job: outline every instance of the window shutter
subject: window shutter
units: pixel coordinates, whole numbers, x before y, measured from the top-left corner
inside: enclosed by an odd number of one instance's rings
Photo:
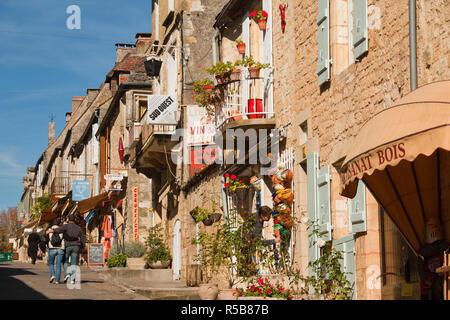
[[[317,197],[318,199],[317,190],[317,173],[319,165],[319,157],[318,153],[312,152],[307,157],[307,204],[308,218],[312,221],[316,221],[317,217]],[[312,262],[318,259],[320,252],[318,246],[314,244],[316,240],[316,236],[309,236],[308,258],[308,262]],[[311,268],[309,271],[309,276],[313,275]],[[311,231],[309,229],[309,234]]]
[[[355,59],[359,59],[362,55],[368,51],[368,19],[367,0],[353,0],[353,9],[354,15],[353,24],[354,38],[353,36],[354,55]]]
[[[350,283],[353,289],[353,294],[352,299],[356,299],[356,272],[355,249],[355,242],[354,235],[351,235],[338,239],[334,242],[334,247],[336,251],[342,251],[341,269],[342,271],[347,273],[346,276],[347,279]]]
[[[242,24],[242,39],[243,41],[246,45],[246,49],[245,56],[249,56],[250,52],[250,48],[251,44],[250,39],[250,23],[249,12],[246,12],[243,19]],[[242,68],[241,73],[242,71],[242,79],[245,79],[242,81],[241,92],[242,100],[241,100],[243,104],[242,107],[242,111],[246,110],[245,109],[244,105],[246,105],[249,98],[250,87],[250,82],[251,81],[247,80],[248,76],[248,69],[246,68]],[[244,118],[246,117],[245,115]]]
[[[318,15],[317,19],[318,31],[318,64],[317,71],[319,87],[321,85],[330,79],[330,56],[329,33],[329,0],[318,0]]]
[[[317,186],[318,200],[318,210],[319,230],[319,234],[322,239],[326,241],[330,241],[331,239],[332,226],[331,215],[330,200],[331,202],[330,188],[330,184],[331,178],[328,165],[318,170]]]
[[[354,198],[348,200],[348,206],[350,218],[350,233],[356,233],[363,232],[367,231],[366,218],[366,197],[365,186],[363,182],[359,181],[358,185],[357,192]]]
[[[99,158],[99,142],[95,135],[97,131],[99,126],[98,123],[94,123],[92,126],[92,133],[93,149],[92,160],[92,164],[98,164]]]

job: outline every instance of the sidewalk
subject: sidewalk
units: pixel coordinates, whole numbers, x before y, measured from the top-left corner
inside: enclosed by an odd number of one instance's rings
[[[197,287],[187,287],[185,282],[180,280],[172,280],[172,269],[140,269],[118,268],[113,268],[109,269],[105,267],[95,270],[102,279],[109,282],[151,299],[152,300],[200,300]]]

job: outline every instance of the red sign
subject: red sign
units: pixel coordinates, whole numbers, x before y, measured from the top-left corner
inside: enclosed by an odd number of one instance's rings
[[[120,75],[119,78],[119,84],[127,80],[128,76],[129,75]]]
[[[218,147],[207,146],[209,147],[201,147],[191,148],[191,159],[190,174],[193,175],[202,171],[209,165],[213,163],[217,156]]]
[[[133,231],[134,241],[137,242],[138,242],[138,189],[139,188],[135,187],[133,189]]]

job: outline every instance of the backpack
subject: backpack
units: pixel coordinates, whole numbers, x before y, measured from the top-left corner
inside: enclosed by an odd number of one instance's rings
[[[60,247],[62,242],[62,240],[59,234],[53,233],[52,233],[50,242],[53,247]]]
[[[80,233],[81,229],[80,227],[74,224],[73,225],[68,227],[66,232],[64,234],[65,237],[63,238],[67,241],[77,241],[79,237],[79,233]]]

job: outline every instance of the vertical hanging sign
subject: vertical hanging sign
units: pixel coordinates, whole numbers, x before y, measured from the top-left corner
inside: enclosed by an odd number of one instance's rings
[[[139,188],[135,187],[133,189],[133,230],[134,242],[138,242],[138,189]]]

